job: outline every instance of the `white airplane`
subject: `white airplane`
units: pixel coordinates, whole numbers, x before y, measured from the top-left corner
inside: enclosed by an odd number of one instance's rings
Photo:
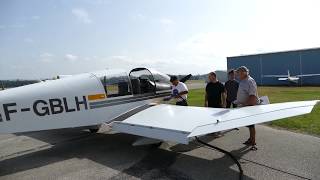
[[[301,77],[305,77],[320,76],[320,74],[305,74],[292,76],[291,77],[290,72],[288,69],[287,74],[288,75],[263,75],[263,77],[274,77],[278,78],[279,81],[287,81],[293,83],[298,83],[298,82]]]
[[[63,78],[6,90],[0,92],[0,133],[14,133],[78,127],[89,128],[92,132],[96,132],[101,124],[110,124],[113,130],[120,133],[125,133],[144,137],[135,143],[136,145],[157,143],[164,141],[169,141],[186,144],[194,140],[216,149],[229,155],[239,167],[241,180],[242,172],[241,165],[230,153],[201,141],[198,137],[212,133],[280,119],[310,113],[319,100],[291,102],[252,106],[232,109],[178,106],[165,104],[158,104],[163,98],[171,95],[171,87],[168,76],[155,70],[144,68],[136,68],[127,73],[121,70],[107,70],[70,76]]]
[[[122,70],[107,70],[70,76],[70,77],[9,89],[5,91],[0,91],[0,133],[13,133],[77,127],[91,127],[93,132],[102,124],[107,123],[112,125],[113,130],[124,133],[132,134],[164,141],[171,141],[186,144],[195,137],[211,133],[270,121],[310,113],[317,100],[311,101],[292,102],[253,106],[233,109],[176,106],[165,104],[157,104],[165,97],[171,95],[171,87],[168,75],[159,72],[155,70],[144,68],[136,68],[127,73]]]

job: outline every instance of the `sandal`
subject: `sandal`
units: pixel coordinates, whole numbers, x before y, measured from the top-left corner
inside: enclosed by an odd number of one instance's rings
[[[247,141],[242,144],[246,145],[251,145],[252,144],[250,139],[247,140]]]
[[[258,149],[256,145],[257,144],[255,144],[251,146],[250,150],[255,151],[259,150]]]

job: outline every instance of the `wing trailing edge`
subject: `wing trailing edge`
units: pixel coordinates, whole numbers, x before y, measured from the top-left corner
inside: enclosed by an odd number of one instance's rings
[[[115,122],[113,124],[113,129],[120,132],[142,136],[167,141],[171,141],[186,144],[196,136],[200,136],[220,131],[222,131],[271,121],[310,113],[315,105],[320,101],[305,101],[281,103],[246,107],[233,109],[225,109],[196,107],[190,107],[167,105],[159,105],[151,107],[136,114],[123,121]]]

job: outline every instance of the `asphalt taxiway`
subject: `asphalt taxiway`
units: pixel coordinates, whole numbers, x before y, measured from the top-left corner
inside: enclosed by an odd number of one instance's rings
[[[104,127],[96,135],[84,130],[69,129],[29,133],[0,135],[0,180],[68,179],[74,180],[91,179],[206,179],[238,179],[238,168],[229,157],[221,153],[202,146],[195,142],[185,145],[170,143],[164,143],[158,148],[149,146],[134,147],[130,145],[138,138],[135,136],[110,132],[108,127]],[[218,138],[211,136],[201,137],[205,141],[229,151],[238,158],[244,171],[244,179],[320,179],[320,138],[316,137],[272,128],[258,124],[257,134],[258,151],[251,151],[242,143],[248,136],[248,128],[242,128],[238,131],[229,132]]]

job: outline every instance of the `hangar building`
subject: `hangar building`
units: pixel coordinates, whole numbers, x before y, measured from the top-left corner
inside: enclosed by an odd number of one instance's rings
[[[287,51],[265,53],[248,55],[235,56],[231,57],[227,57],[227,66],[228,70],[236,68],[243,65],[249,67],[251,76],[255,79],[258,85],[287,85],[291,82],[284,81],[280,81],[275,77],[263,77],[266,75],[286,75],[288,70],[290,71],[290,75],[292,76],[304,74],[320,74],[320,48],[312,48],[310,49],[306,49]],[[320,76],[312,76],[308,77],[301,77],[298,82],[299,85],[320,85]]]

